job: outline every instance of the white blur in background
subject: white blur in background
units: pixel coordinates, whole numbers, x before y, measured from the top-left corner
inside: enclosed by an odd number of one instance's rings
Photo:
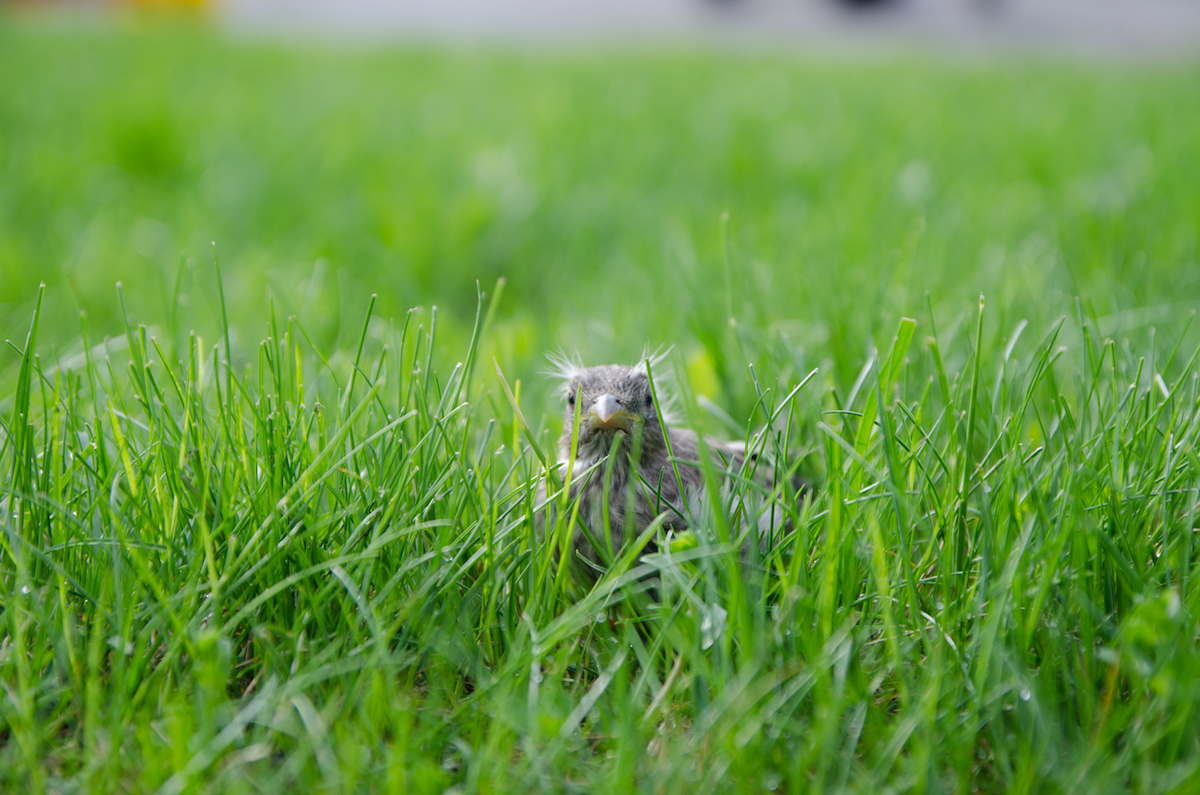
[[[859,45],[920,44],[966,49],[1024,49],[1120,55],[1185,55],[1200,52],[1200,0],[216,0],[217,11],[233,26],[341,35],[482,38],[548,41],[677,39],[839,47]]]

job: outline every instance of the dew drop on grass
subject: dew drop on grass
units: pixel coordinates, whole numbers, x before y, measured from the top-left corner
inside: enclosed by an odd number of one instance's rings
[[[22,594],[27,595],[31,593],[31,588],[27,585],[21,587],[21,590],[20,588]]]
[[[1031,697],[1031,692],[1027,689],[1023,688],[1019,694],[1022,701],[1028,702]]]

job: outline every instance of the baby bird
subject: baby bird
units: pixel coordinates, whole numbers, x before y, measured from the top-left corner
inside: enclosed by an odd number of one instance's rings
[[[565,477],[571,453],[576,412],[580,414],[574,468],[576,482],[571,487],[570,497],[580,499],[577,523],[572,536],[572,546],[585,565],[581,567],[593,580],[603,568],[603,558],[595,546],[608,547],[610,537],[612,557],[620,554],[626,541],[641,534],[661,513],[668,512],[663,526],[679,531],[687,528],[689,508],[694,509],[704,486],[697,433],[684,428],[663,426],[645,365],[632,366],[608,365],[586,368],[564,365],[564,429],[559,442],[559,473]],[[744,444],[722,443],[706,439],[714,464],[723,474],[739,471],[744,459]],[[599,462],[603,462],[581,480],[578,475]],[[554,506],[547,506],[547,514],[552,520]],[[678,478],[669,456],[676,458]],[[546,502],[543,489],[537,504]],[[606,518],[605,484],[608,479]],[[646,551],[653,551],[652,541]]]

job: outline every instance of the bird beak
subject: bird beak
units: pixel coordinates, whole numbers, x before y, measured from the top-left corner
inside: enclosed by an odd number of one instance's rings
[[[629,424],[627,413],[623,411],[615,398],[609,394],[602,394],[589,409],[589,417],[594,428],[628,428]]]

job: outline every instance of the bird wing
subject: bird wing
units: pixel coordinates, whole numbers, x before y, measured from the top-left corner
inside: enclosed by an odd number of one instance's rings
[[[678,461],[700,463],[699,436],[690,429],[672,427],[668,429],[673,454]],[[704,440],[709,451],[717,454],[727,469],[734,470],[740,467],[745,457],[745,445],[741,442],[723,442],[705,436]],[[695,467],[687,467],[697,473],[697,482],[699,482],[699,470]]]
[[[704,488],[703,475],[699,467],[699,437],[694,431],[672,427],[669,431],[673,454],[678,462],[697,462],[678,467],[685,491],[684,500],[689,513],[694,513],[707,498]],[[779,506],[768,501],[764,506],[760,499],[747,492],[736,497],[735,502],[740,503],[745,499],[751,499],[750,513],[757,517],[758,533],[747,527],[740,531],[745,534],[742,550],[745,555],[756,538],[761,551],[769,546],[771,536],[787,522]],[[723,469],[725,477],[738,475],[747,459],[746,445],[741,441],[725,442],[705,437],[706,446],[719,460],[709,459],[718,470]],[[752,464],[746,475],[769,489],[774,487],[774,468],[763,461],[756,465]],[[805,486],[801,480],[796,490],[801,491]],[[757,450],[750,457],[757,460]]]

